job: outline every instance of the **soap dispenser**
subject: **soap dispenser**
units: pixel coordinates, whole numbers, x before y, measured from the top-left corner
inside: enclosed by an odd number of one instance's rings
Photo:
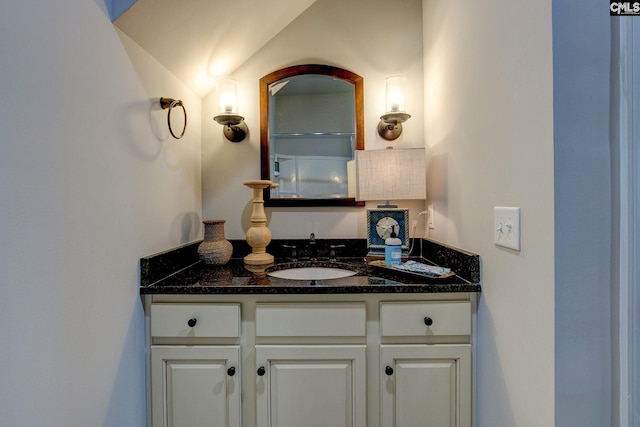
[[[397,237],[394,225],[391,232],[390,237],[385,240],[385,264],[390,265],[400,265],[401,263],[402,251],[401,247],[402,241]]]

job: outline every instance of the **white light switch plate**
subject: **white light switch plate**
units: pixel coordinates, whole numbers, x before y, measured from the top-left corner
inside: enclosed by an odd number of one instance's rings
[[[519,251],[520,251],[521,224],[520,223],[520,207],[494,207],[494,244]]]

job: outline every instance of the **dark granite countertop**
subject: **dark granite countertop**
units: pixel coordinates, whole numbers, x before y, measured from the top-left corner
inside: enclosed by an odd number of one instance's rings
[[[402,271],[368,263],[363,255],[354,257],[339,257],[337,261],[320,260],[316,261],[307,260],[288,262],[278,248],[296,243],[302,248],[305,241],[275,241],[267,251],[276,256],[276,263],[268,266],[248,266],[244,264],[241,256],[235,258],[235,254],[246,254],[250,250],[243,241],[231,241],[234,247],[234,258],[225,266],[210,266],[199,261],[197,251],[198,242],[191,243],[140,259],[141,277],[140,294],[315,294],[366,293],[431,293],[454,292],[480,292],[480,256],[425,239],[420,242],[423,256],[411,258],[424,263],[450,268],[455,274],[445,277],[432,277]],[[345,278],[325,280],[291,280],[272,277],[268,273],[274,270],[292,267],[333,267],[354,270],[356,274]],[[327,248],[331,244],[343,244],[350,254],[366,253],[362,239],[333,239],[325,241]]]

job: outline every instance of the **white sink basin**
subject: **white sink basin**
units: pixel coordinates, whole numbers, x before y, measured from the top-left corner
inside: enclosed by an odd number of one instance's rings
[[[357,274],[357,272],[341,268],[325,267],[300,267],[296,268],[291,268],[273,271],[266,273],[270,276],[283,279],[296,280],[325,280],[342,278],[352,276]]]

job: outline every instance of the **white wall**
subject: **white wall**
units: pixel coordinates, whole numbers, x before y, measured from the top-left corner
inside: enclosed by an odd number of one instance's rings
[[[617,65],[611,66],[612,23],[624,18],[611,18],[602,9],[602,2],[591,0],[582,2],[577,10],[571,1],[555,0],[553,4],[555,169],[556,326],[556,425],[578,425],[586,427],[619,425],[610,418],[617,415],[617,408],[611,411],[615,394],[612,390],[612,362],[617,356],[611,341],[617,327],[617,311],[612,304],[617,294],[615,271],[611,260],[617,252],[612,234],[616,232],[615,212],[611,206],[620,200],[613,187],[620,170],[614,165],[616,146],[609,141],[615,141],[616,129],[616,94],[611,85]]]
[[[431,237],[481,254],[483,291],[480,297],[476,355],[477,427],[537,427],[554,425],[554,195],[551,1],[491,2],[424,0],[425,136],[429,150],[428,193],[437,213]],[[496,247],[493,242],[493,206],[514,206],[522,208],[522,250],[517,252]]]
[[[556,102],[563,98],[565,113],[588,110],[577,127],[556,115],[556,183],[554,188],[551,2],[491,3],[410,0],[390,15],[385,2],[321,0],[237,71],[242,112],[250,126],[250,139],[236,145],[223,139],[221,127],[214,123],[210,97],[205,98],[201,112],[198,98],[112,27],[103,1],[66,0],[53,3],[10,2],[4,6],[0,24],[0,122],[4,137],[0,149],[0,365],[0,420],[10,426],[139,426],[144,424],[144,336],[138,289],[137,258],[195,239],[200,235],[200,214],[228,219],[227,237],[241,238],[248,225],[250,191],[240,183],[259,176],[258,79],[274,69],[300,62],[333,63],[365,76],[365,118],[367,150],[386,146],[374,131],[384,100],[384,77],[401,71],[409,78],[408,107],[413,115],[397,145],[429,147],[429,195],[438,212],[432,237],[481,254],[484,286],[478,314],[477,427],[546,426],[563,424],[574,415],[581,415],[581,425],[604,425],[608,408],[597,405],[608,397],[606,372],[590,377],[591,368],[607,363],[609,354],[590,351],[606,342],[606,327],[601,323],[592,339],[592,316],[607,296],[601,280],[609,265],[598,227],[611,213],[592,195],[607,192],[605,124],[592,122],[601,116],[609,95],[602,91],[582,102],[581,94],[605,83],[607,48],[603,44],[608,30],[591,31],[609,19],[601,10],[578,16],[574,7],[554,0],[554,13],[574,22],[558,21],[554,43],[558,52],[575,42],[582,51],[568,48],[564,71],[556,70]],[[322,236],[363,236],[363,208],[326,209],[270,209],[270,227],[277,237],[299,237],[313,231]],[[492,209],[499,204],[523,208],[523,250],[518,254],[492,245]],[[161,95],[184,99],[190,116],[186,138],[178,142],[167,136],[165,116],[152,101]],[[578,337],[576,345],[554,347],[554,295],[559,315],[555,329],[559,338]],[[585,73],[568,87],[585,58],[593,58]],[[204,210],[200,193],[200,138],[202,142]],[[562,140],[557,133],[574,130],[577,134]],[[554,241],[554,190],[558,217]],[[424,11],[424,45],[422,41],[421,7]],[[560,371],[554,377],[554,352]],[[580,26],[579,39],[569,37]],[[415,213],[422,205],[409,204]]]
[[[421,0],[408,0],[399,2],[390,14],[388,2],[383,0],[319,0],[232,74],[238,82],[239,109],[250,129],[249,138],[237,145],[222,138],[222,128],[211,120],[215,113],[215,91],[203,99],[203,160],[203,218],[226,218],[225,230],[228,238],[243,238],[249,226],[251,190],[242,185],[243,180],[260,179],[259,100],[259,79],[274,70],[292,65],[306,63],[320,63],[334,65],[350,70],[364,77],[365,124],[365,149],[381,149],[390,144],[377,135],[376,128],[380,115],[384,113],[385,77],[395,74],[404,74],[407,78],[407,109],[413,117],[404,125],[404,133],[393,146],[400,147],[424,147]],[[366,237],[366,213],[364,208],[267,208],[268,224],[274,238],[302,238],[313,232],[319,237]],[[399,206],[410,208],[410,215],[413,219],[424,207],[424,201],[400,201]]]
[[[3,138],[0,147],[0,291],[0,424],[8,426],[80,426],[139,427],[145,424],[144,344],[143,319],[138,290],[138,258],[197,238],[200,233],[200,107],[197,98],[161,68],[141,55],[134,67],[110,21],[103,1],[66,0],[58,2],[7,2],[0,17],[0,120]],[[186,99],[192,125],[182,142],[162,138],[164,114],[153,111],[152,97],[169,96]],[[138,71],[146,67],[155,77],[143,86]]]

